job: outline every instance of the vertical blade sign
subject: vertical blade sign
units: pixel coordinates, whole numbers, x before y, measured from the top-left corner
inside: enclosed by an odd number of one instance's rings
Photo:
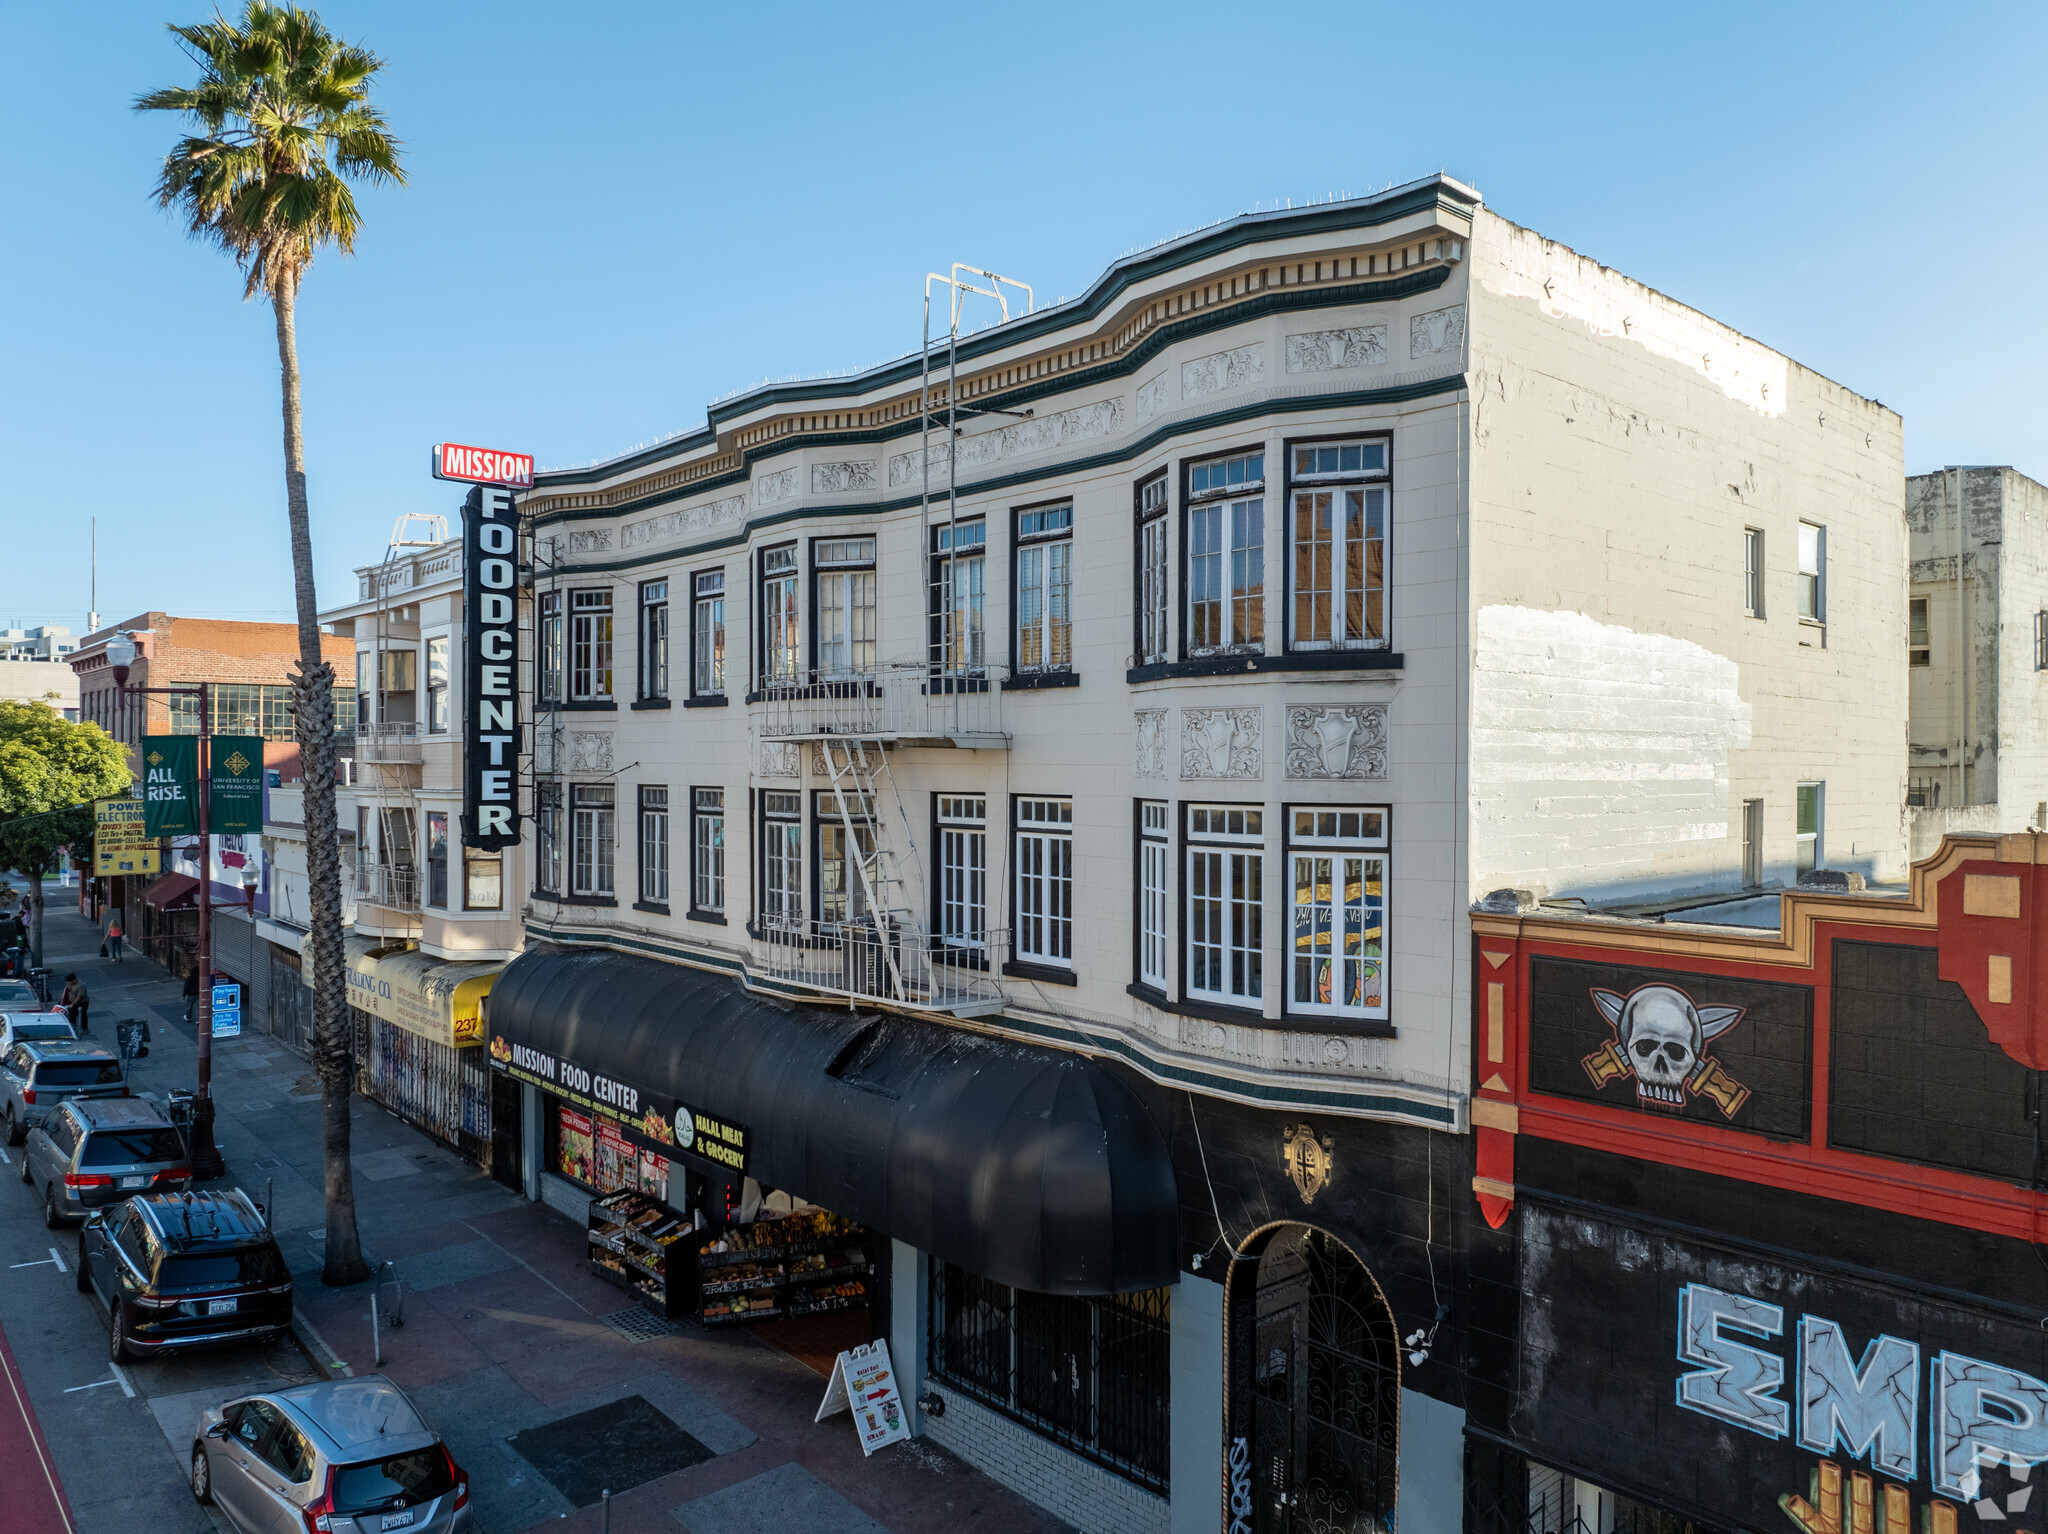
[[[464,503],[466,698],[462,843],[470,847],[497,851],[520,842],[517,781],[520,734],[517,716],[518,658],[517,589],[517,517],[510,489],[491,485],[473,486]]]

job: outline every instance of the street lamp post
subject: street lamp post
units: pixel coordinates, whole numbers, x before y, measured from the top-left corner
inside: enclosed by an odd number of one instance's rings
[[[197,696],[199,717],[198,772],[198,827],[199,849],[197,964],[199,975],[195,1013],[197,1053],[197,1077],[189,1158],[195,1176],[204,1180],[219,1177],[227,1170],[214,1139],[215,1107],[211,1096],[212,1014],[210,825],[209,683],[201,682],[188,687],[128,687],[127,679],[137,653],[133,638],[122,632],[107,643],[106,652],[119,693],[134,696]]]

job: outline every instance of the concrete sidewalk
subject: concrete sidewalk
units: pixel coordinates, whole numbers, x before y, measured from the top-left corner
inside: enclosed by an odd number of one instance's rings
[[[328,1372],[372,1373],[381,1343],[384,1371],[405,1387],[439,1427],[472,1479],[474,1508],[488,1534],[508,1534],[537,1525],[598,1530],[597,1491],[612,1488],[611,1529],[669,1534],[860,1534],[881,1528],[901,1534],[1048,1534],[1065,1526],[937,1447],[915,1440],[864,1459],[845,1416],[812,1423],[825,1380],[738,1326],[633,1341],[604,1318],[640,1309],[585,1267],[582,1229],[499,1186],[422,1133],[360,1097],[354,1101],[352,1163],[360,1229],[367,1252],[402,1281],[404,1327],[371,1334],[369,1284],[330,1290],[319,1282],[324,1217],[320,1092],[310,1066],[263,1033],[214,1042],[217,1135],[232,1184],[261,1199],[272,1180],[280,1244],[295,1274],[304,1334]],[[134,1072],[137,1090],[191,1084],[196,1060],[177,981],[133,953],[121,966],[97,959],[98,933],[74,913],[51,907],[45,921],[53,974],[77,969],[91,986],[93,1034],[110,1040],[120,1018],[147,1017],[156,1043]],[[191,1421],[224,1382],[190,1380],[177,1360],[127,1371],[164,1431],[154,1446],[165,1476],[181,1474]],[[297,1357],[264,1361],[264,1372],[279,1379],[312,1375]],[[59,1468],[78,1506],[77,1471],[60,1449]],[[81,1534],[104,1524],[79,1507]]]

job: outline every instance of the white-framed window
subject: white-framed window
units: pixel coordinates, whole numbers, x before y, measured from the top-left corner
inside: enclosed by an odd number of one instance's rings
[[[818,917],[821,923],[862,923],[869,918],[867,883],[873,878],[876,843],[873,796],[848,790],[828,789],[816,792],[814,803],[818,856]]]
[[[1823,782],[1798,783],[1796,791],[1795,863],[1797,874],[1803,876],[1825,866],[1824,840],[1825,786]]]
[[[760,557],[760,588],[762,680],[765,684],[788,684],[797,681],[801,672],[799,570],[796,544],[764,550]]]
[[[1072,801],[1065,798],[1020,798],[1015,801],[1016,928],[1015,949],[1018,960],[1071,968],[1073,945],[1073,866]]]
[[[1168,479],[1163,471],[1138,486],[1137,524],[1138,614],[1136,649],[1139,665],[1164,664],[1170,657],[1170,585],[1167,529]]]
[[[944,673],[979,675],[985,671],[986,521],[979,519],[936,525],[932,530],[933,651],[933,664]]]
[[[1798,525],[1799,593],[1799,618],[1822,623],[1826,622],[1826,529],[1822,526],[1801,521]]]
[[[616,827],[616,790],[611,784],[574,784],[571,795],[571,892],[580,896],[611,896],[614,892],[614,874]]]
[[[802,833],[802,794],[788,791],[763,791],[761,795],[762,823],[761,918],[763,926],[799,931],[804,925]]]
[[[721,696],[726,689],[725,571],[698,571],[693,578],[693,694],[702,697]]]
[[[607,590],[575,590],[570,593],[570,698],[579,701],[599,701],[613,697],[613,607],[611,591]]]
[[[1765,557],[1765,535],[1763,530],[1755,528],[1744,528],[1744,596],[1746,617],[1761,619],[1766,617],[1764,583]]]
[[[500,910],[503,906],[503,861],[500,853],[466,846],[463,850],[464,876],[464,906],[467,911]]]
[[[566,644],[563,594],[560,590],[541,593],[539,600],[539,648],[540,694],[544,701],[560,702],[564,697]],[[359,690],[366,690],[369,660],[368,651],[358,651]],[[361,716],[366,720],[371,716],[365,711]]]
[[[1191,658],[1233,652],[1264,650],[1263,566],[1264,546],[1264,453],[1256,450],[1189,466],[1186,530],[1188,584],[1186,647]]]
[[[427,638],[424,643],[427,678],[427,725],[429,733],[445,733],[449,729],[450,705],[449,638],[444,635]]]
[[[1764,802],[1760,797],[1742,800],[1742,876],[1745,887],[1754,888],[1763,883]]]
[[[871,674],[876,668],[876,538],[869,537],[816,540],[812,548],[817,584],[818,666],[821,676],[834,677]]]
[[[640,696],[649,699],[666,699],[669,694],[669,609],[668,582],[664,579],[645,582],[640,586]]]
[[[985,795],[936,795],[935,814],[939,847],[939,929],[942,940],[951,945],[979,949],[985,946],[987,841]]]
[[[1388,644],[1386,576],[1390,497],[1388,440],[1378,438],[1290,445],[1289,452],[1291,508],[1290,546],[1292,605],[1290,645],[1299,651],[1383,648]]]
[[[724,798],[722,787],[697,787],[692,789],[692,909],[707,913],[722,913],[725,904]]]
[[[1909,598],[1909,628],[1908,641],[1910,666],[1923,667],[1931,664],[1931,641],[1928,617],[1928,599],[1924,597]],[[2037,669],[2039,669],[2039,626],[2037,622]]]
[[[1386,807],[1293,807],[1287,811],[1289,878],[1289,1012],[1359,1021],[1384,1021],[1389,1015],[1387,914],[1390,882]]]
[[[425,814],[427,881],[424,902],[429,908],[446,909],[448,905],[448,880],[449,814],[445,811],[429,811]]]
[[[666,786],[643,785],[639,787],[640,898],[643,902],[666,905],[669,898],[669,791]]]
[[[1168,982],[1168,933],[1170,845],[1169,805],[1162,801],[1141,801],[1138,806],[1139,820],[1138,868],[1138,974],[1139,982],[1164,991]]]
[[[1229,805],[1185,805],[1186,829],[1186,979],[1183,992],[1187,997],[1258,1010],[1263,1000],[1263,811],[1257,807]]]
[[[1016,514],[1017,631],[1015,653],[1019,673],[1040,673],[1073,669],[1071,593],[1072,583],[1073,513],[1071,504],[1019,510]]]
[[[544,781],[536,784],[535,803],[536,852],[535,867],[535,886],[538,891],[559,895],[564,889],[563,787],[557,782]]]

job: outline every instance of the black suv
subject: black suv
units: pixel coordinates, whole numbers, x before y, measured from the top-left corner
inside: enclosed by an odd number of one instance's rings
[[[289,1330],[293,1304],[293,1282],[263,1212],[238,1188],[226,1193],[144,1194],[90,1214],[80,1236],[76,1281],[80,1292],[96,1292],[110,1311],[110,1355],[121,1362],[173,1349],[245,1340],[269,1340]]]

